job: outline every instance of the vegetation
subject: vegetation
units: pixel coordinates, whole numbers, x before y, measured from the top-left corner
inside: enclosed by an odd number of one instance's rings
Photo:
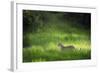
[[[70,60],[77,60],[90,59],[91,57],[91,49],[90,44],[91,46],[90,29],[91,31],[90,26],[91,28],[90,23],[91,25],[90,16],[92,16],[88,13],[80,13],[62,12],[57,12],[43,11],[39,11],[23,10],[23,62],[34,62],[49,61],[53,61]],[[61,43],[65,46],[72,45],[76,48],[73,50],[67,50],[63,51],[58,45],[60,43]]]

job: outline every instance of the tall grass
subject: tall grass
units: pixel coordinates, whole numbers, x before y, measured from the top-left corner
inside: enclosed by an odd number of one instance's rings
[[[24,48],[23,49],[23,62],[32,62],[47,61],[52,61],[67,60],[75,60],[90,59],[91,57],[91,52],[89,39],[85,36],[78,36],[80,35],[75,36],[75,35],[70,37],[70,35],[66,34],[68,35],[64,34],[63,35],[61,34],[56,34],[58,33],[54,34],[46,33],[47,34],[43,33],[39,33],[41,34],[29,34],[28,37],[29,35],[29,40],[31,40],[31,41],[27,43],[33,44],[31,46]],[[68,45],[72,45],[76,47],[75,48],[74,50],[70,50],[62,51],[61,48],[58,47],[58,43],[60,42],[62,43],[66,46]]]
[[[86,50],[80,49],[81,50],[74,49],[76,50],[61,51],[56,49],[56,50],[49,49],[48,51],[48,49],[46,50],[38,48],[36,50],[35,46],[34,48],[27,48],[22,51],[24,51],[23,54],[23,62],[34,62],[49,61],[53,61],[68,60],[75,60],[90,59],[91,57],[91,53],[90,55],[91,51],[90,50]]]
[[[50,18],[48,22],[39,32],[33,33],[29,33],[23,36],[23,41],[24,45],[27,45],[23,47],[23,62],[34,62],[49,61],[53,61],[70,60],[76,60],[91,59],[91,47],[90,34],[90,30],[86,30],[83,28],[79,26],[75,23],[70,22],[66,21],[63,21],[57,18],[57,14],[56,16],[52,15],[53,16],[49,16]],[[63,51],[59,46],[58,48],[58,43],[61,43],[66,46],[71,45],[72,45],[76,48],[72,50],[67,50]]]

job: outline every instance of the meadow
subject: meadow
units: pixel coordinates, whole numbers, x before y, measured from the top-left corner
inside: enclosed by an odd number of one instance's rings
[[[31,11],[25,10],[23,15],[24,17],[24,21],[23,19],[24,24],[23,25],[25,29],[23,29],[23,62],[39,62],[52,61],[56,61],[79,60],[91,59],[91,39],[90,34],[91,36],[90,29],[90,24],[87,24],[90,23],[85,20],[86,17],[86,20],[87,18],[89,22],[89,20],[90,19],[86,16],[88,15],[89,16],[89,14],[79,13],[72,13],[54,12],[47,12],[35,11]],[[76,49],[68,50],[63,50],[57,45],[60,43],[61,43],[65,46],[73,45],[75,48]],[[84,20],[86,23],[82,23]],[[38,16],[34,16],[34,14],[36,15]],[[64,15],[65,13],[66,15],[66,16]],[[73,17],[71,16],[72,14],[73,16]],[[84,18],[83,17],[85,16],[85,18]]]

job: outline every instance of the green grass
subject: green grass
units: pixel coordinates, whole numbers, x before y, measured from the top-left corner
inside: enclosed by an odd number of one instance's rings
[[[73,24],[72,22],[64,21],[59,20],[57,17],[58,16],[53,16],[49,17],[53,19],[50,19],[46,25],[42,29],[35,33],[28,33],[28,34],[23,36],[23,41],[24,45],[27,45],[23,47],[23,62],[34,62],[51,61],[58,61],[67,60],[65,61],[70,60],[78,60],[91,59],[91,47],[90,34],[90,30],[86,30],[80,26],[76,25],[78,24]],[[62,49],[58,47],[58,43],[61,43],[66,46],[71,45],[72,45],[76,48],[73,50],[64,50],[66,51],[60,50]]]
[[[91,57],[91,52],[89,39],[85,36],[73,35],[71,36],[67,34],[62,33],[56,34],[58,33],[52,34],[54,33],[49,34],[51,33],[42,33],[38,34],[30,34],[28,35],[30,42],[27,42],[33,45],[32,46],[24,48],[23,51],[23,62],[35,62],[48,61],[52,61],[67,60],[77,60],[90,59]],[[58,43],[60,42],[62,43],[66,46],[68,45],[72,45],[76,48],[73,50],[68,50],[62,51],[61,48],[58,47]]]
[[[27,48],[22,51],[24,51],[23,54],[23,62],[35,62],[48,61],[54,61],[67,60],[77,60],[90,59],[91,58],[90,55],[91,51],[89,50],[81,50],[83,49],[79,50],[75,50],[77,49],[73,50],[64,51],[56,50],[51,50],[53,49],[46,50],[40,49],[38,46],[37,50],[34,46],[34,48]]]

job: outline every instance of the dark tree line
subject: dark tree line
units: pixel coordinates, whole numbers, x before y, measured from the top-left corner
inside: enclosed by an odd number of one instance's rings
[[[87,29],[90,29],[91,25],[91,14],[89,13],[80,13],[70,12],[66,12],[68,13],[64,13],[64,18],[69,21],[74,22],[80,25],[81,25]]]
[[[24,34],[28,33],[32,33],[36,32],[41,31],[41,28],[43,28],[49,20],[49,19],[53,19],[49,17],[52,15],[50,14],[59,14],[61,16],[61,20],[64,20],[76,23],[80,25],[83,25],[81,26],[87,28],[85,29],[90,29],[91,23],[91,14],[89,13],[76,13],[72,12],[74,13],[70,12],[58,12],[44,11],[39,11],[27,10],[23,10],[23,32]]]
[[[41,28],[42,28],[47,20],[47,17],[44,15],[46,15],[44,12],[40,11],[35,11],[27,10],[23,10],[23,30],[24,34],[27,33],[32,33],[36,32]]]

